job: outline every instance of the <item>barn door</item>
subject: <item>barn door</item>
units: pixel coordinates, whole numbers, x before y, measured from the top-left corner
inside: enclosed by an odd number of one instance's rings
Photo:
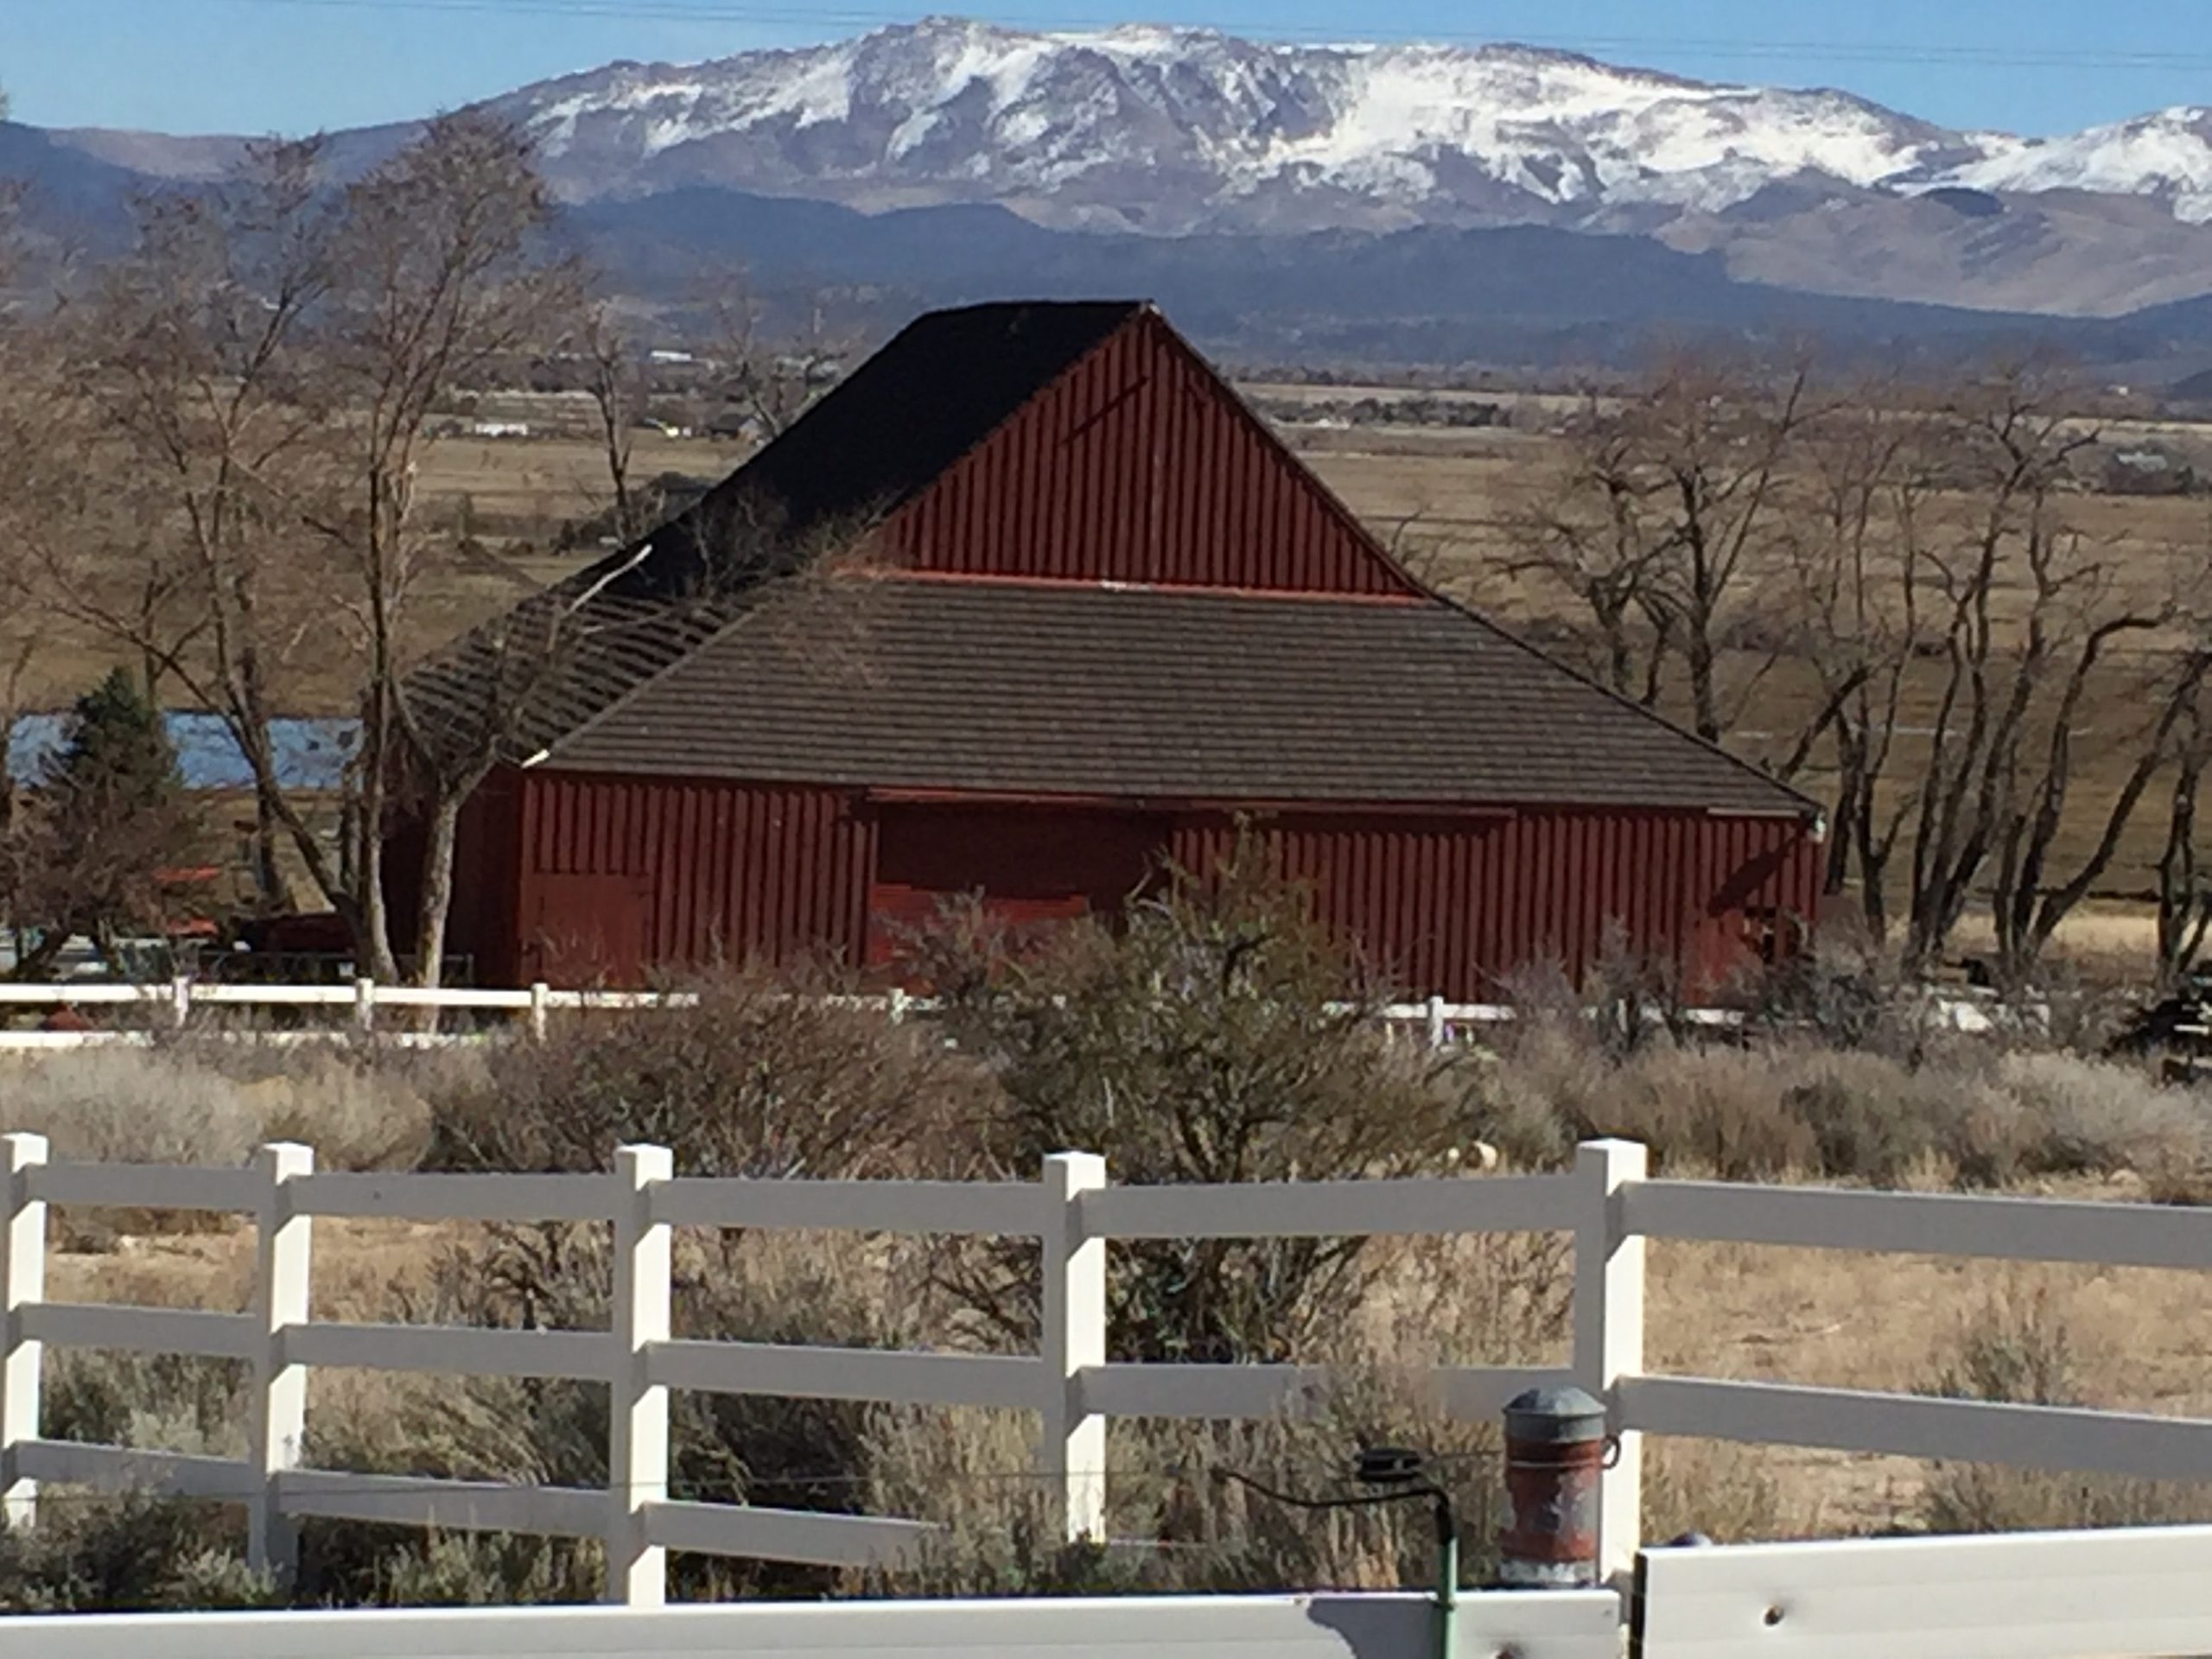
[[[560,874],[539,875],[533,880],[531,913],[524,920],[531,977],[559,988],[636,985],[642,980],[647,963],[652,879],[641,874]]]
[[[897,960],[914,930],[927,927],[944,901],[979,893],[991,915],[1014,928],[1026,930],[1093,914],[1115,915],[1154,873],[1168,838],[1166,819],[1135,813],[1041,809],[899,805],[884,809],[880,818],[878,865],[870,899],[868,958],[876,964]]]

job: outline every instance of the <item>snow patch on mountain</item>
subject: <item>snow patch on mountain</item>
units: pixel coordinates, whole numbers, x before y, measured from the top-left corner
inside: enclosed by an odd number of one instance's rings
[[[1853,189],[1908,192],[1947,183],[2008,191],[2085,189],[2154,195],[2187,220],[2212,220],[2212,111],[2178,110],[2059,140],[1948,130],[1840,92],[1707,84],[1519,46],[1332,45],[1250,41],[1211,31],[1155,26],[1044,34],[935,17],[821,47],[752,53],[696,66],[622,64],[514,92],[497,103],[534,131],[555,175],[582,193],[651,188],[671,164],[736,186],[796,193],[1020,201],[1039,217],[1086,223],[1118,214],[1165,231],[1234,224],[1306,202],[1304,224],[1355,223],[1362,213],[1410,222],[1580,221],[1619,205],[1719,213],[1780,181],[1809,179]]]
[[[2152,196],[2168,201],[2177,216],[2190,223],[2212,223],[2212,106],[2182,106],[2059,138],[2018,140],[1981,162],[1954,170],[1951,181],[1985,190],[2038,192],[2065,189]]]

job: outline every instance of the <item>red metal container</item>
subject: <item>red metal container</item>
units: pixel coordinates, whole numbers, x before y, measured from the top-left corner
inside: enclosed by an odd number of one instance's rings
[[[1505,1408],[1505,1471],[1510,1522],[1500,1541],[1500,1580],[1510,1587],[1552,1588],[1585,1586],[1595,1581],[1599,1487],[1610,1448],[1605,1406],[1585,1391],[1572,1388],[1527,1390]]]

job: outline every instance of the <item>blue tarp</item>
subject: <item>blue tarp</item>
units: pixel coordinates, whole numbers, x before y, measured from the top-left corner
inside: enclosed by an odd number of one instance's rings
[[[285,786],[311,790],[336,789],[359,731],[358,721],[341,718],[281,718],[271,722],[279,779]],[[203,790],[241,790],[251,787],[251,772],[220,719],[203,712],[171,710],[164,715],[186,786]],[[45,713],[22,716],[16,721],[8,754],[9,771],[18,783],[35,784],[66,741],[67,714]]]

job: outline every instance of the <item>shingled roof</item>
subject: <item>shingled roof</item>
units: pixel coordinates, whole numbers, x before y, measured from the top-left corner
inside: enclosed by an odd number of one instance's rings
[[[470,634],[410,677],[410,690],[427,728],[466,743],[493,717],[512,728],[505,746],[518,760],[538,751],[672,664],[748,607],[771,581],[856,537],[930,484],[1005,423],[1028,400],[1147,307],[1138,302],[994,303],[933,313],[917,319],[765,448],[683,513]],[[557,641],[551,670],[539,673],[512,642],[535,636]]]
[[[835,578],[786,605],[765,605],[551,748],[545,764],[569,770],[722,777],[875,787],[1218,803],[1297,802],[1616,805],[1799,815],[1811,804],[1758,772],[1574,675],[1496,627],[1441,600],[1411,603],[1083,585],[854,576]]]

